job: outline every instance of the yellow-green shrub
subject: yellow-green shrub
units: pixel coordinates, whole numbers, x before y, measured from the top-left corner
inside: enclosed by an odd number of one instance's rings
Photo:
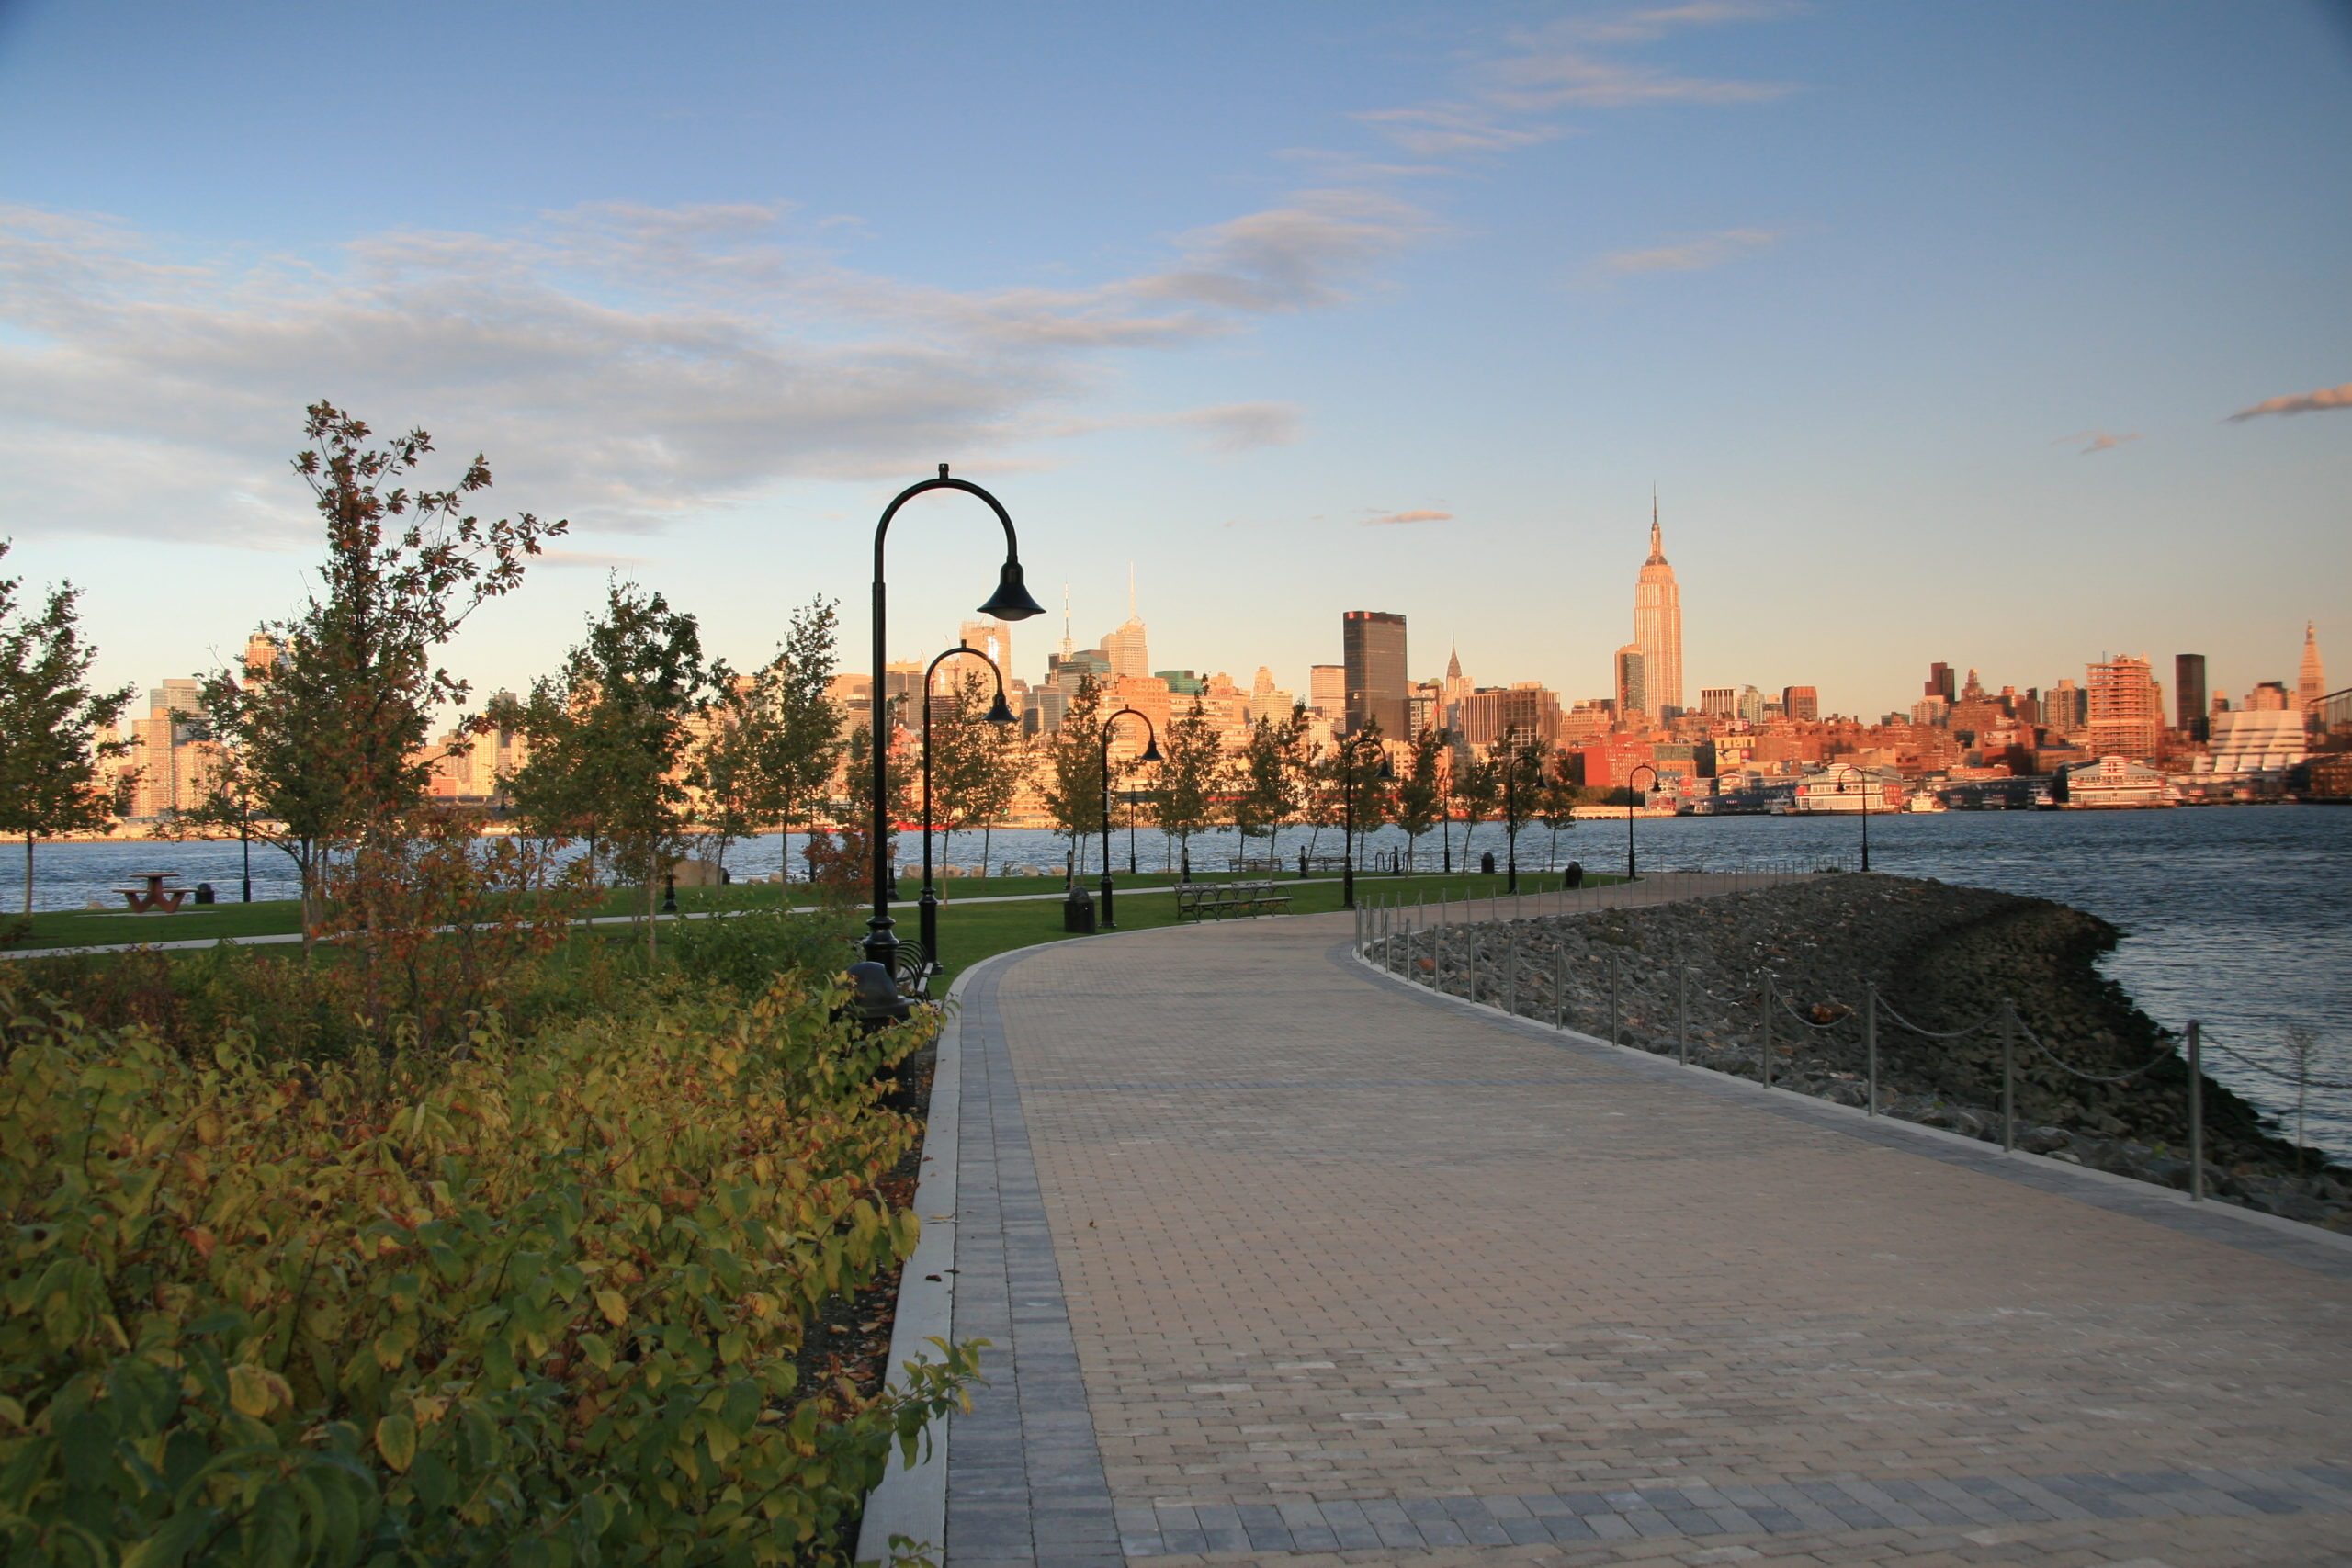
[[[912,1248],[917,1217],[879,1207],[870,1190],[908,1148],[914,1126],[878,1103],[873,1077],[919,1043],[911,1025],[858,1043],[827,1021],[828,998],[786,980],[750,1008],[673,998],[519,1043],[485,1032],[413,1084],[273,1061],[233,1037],[195,1064],[142,1031],[96,1032],[20,999],[11,1003],[0,1082],[0,1198],[11,1224],[0,1259],[0,1559],[65,1563],[468,1562],[591,1563],[821,1561],[888,1450],[956,1402],[973,1363],[964,1349],[905,1396],[865,1404],[847,1387],[797,1387],[794,1364],[813,1306],[872,1280]]]

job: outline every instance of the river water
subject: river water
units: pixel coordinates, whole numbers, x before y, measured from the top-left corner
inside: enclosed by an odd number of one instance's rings
[[[1871,870],[1983,886],[2058,900],[2101,915],[2126,933],[2104,967],[2153,1017],[2175,1029],[2198,1017],[2211,1038],[2276,1069],[2289,1069],[2288,1031],[2306,1028],[2320,1041],[2314,1077],[2352,1082],[2352,809],[2284,806],[2105,812],[1960,812],[1873,817],[1869,823]],[[1857,863],[1862,823],[1855,817],[1642,818],[1634,828],[1644,870]],[[239,844],[133,841],[42,846],[36,858],[35,908],[53,910],[121,901],[111,890],[137,872],[169,869],[187,884],[209,880],[226,900],[238,896]],[[1559,864],[1574,857],[1594,871],[1622,871],[1627,840],[1623,821],[1581,823],[1557,835]],[[2310,1101],[2310,1141],[2352,1156],[2352,1093],[2312,1089]],[[2254,1101],[2291,1117],[2293,1087],[2209,1052],[2208,1071]],[[1060,870],[1065,844],[1048,831],[997,830],[989,860]],[[255,844],[251,854],[256,898],[293,897],[291,863],[277,850]],[[725,863],[739,875],[774,875],[779,841],[773,834],[734,844]],[[1221,868],[1237,843],[1230,830],[1193,838],[1193,864]],[[934,845],[940,861],[977,866],[982,835],[971,830]],[[1521,831],[1521,867],[1549,864],[1552,835],[1538,824]],[[1137,865],[1156,871],[1169,861],[1161,836],[1147,827],[1134,835]],[[1453,864],[1504,847],[1500,829],[1484,824],[1467,858],[1453,829]],[[1405,847],[1393,827],[1370,836],[1370,855]],[[1292,828],[1280,835],[1279,852],[1295,856],[1308,832]],[[1435,834],[1424,838],[1418,863],[1434,868],[1439,857]],[[1128,835],[1114,835],[1114,869],[1125,868]],[[1315,842],[1317,853],[1337,852],[1340,835],[1326,829]],[[903,834],[901,862],[919,857],[915,834]]]

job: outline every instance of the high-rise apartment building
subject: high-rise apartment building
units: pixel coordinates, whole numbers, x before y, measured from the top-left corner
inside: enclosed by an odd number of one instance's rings
[[[1958,694],[1952,669],[1947,662],[1936,661],[1931,663],[1929,674],[1923,687],[1923,695],[1940,697],[1948,708],[1956,702]]]
[[[990,617],[961,622],[958,640],[988,656],[1008,682],[1016,678],[1012,659],[1012,630],[1007,623]],[[946,681],[956,660],[951,660],[941,668],[941,678]]]
[[[1736,702],[1736,716],[1751,724],[1760,724],[1765,717],[1766,700],[1762,692],[1751,684],[1744,684],[1740,689]]]
[[[1819,717],[1819,704],[1817,689],[1812,686],[1790,686],[1782,688],[1781,704],[1784,716],[1792,721],[1809,723],[1817,722]]]
[[[2175,728],[2192,739],[2204,741],[2211,732],[2207,712],[2209,697],[2207,683],[2206,655],[2184,653],[2175,655]]]
[[[2062,678],[2043,700],[2042,724],[2047,728],[2069,735],[2082,729],[2086,717],[2085,694],[2071,678]]]
[[[2306,638],[2300,665],[2297,687],[2297,709],[2308,716],[2315,713],[2321,700],[2326,693],[2324,667],[2316,643],[2314,624],[2307,621]]]
[[[1649,552],[1637,578],[1634,643],[1642,651],[1647,709],[1659,718],[1670,717],[1683,707],[1682,631],[1678,582],[1664,554],[1655,494]]]
[[[1648,714],[1650,709],[1645,657],[1639,644],[1628,644],[1620,648],[1615,654],[1615,695],[1618,712],[1622,716],[1633,713]]]
[[[1336,719],[1343,716],[1345,706],[1346,673],[1344,665],[1317,664],[1310,667],[1309,705],[1312,710],[1325,716]]]
[[[1383,735],[1395,739],[1409,734],[1408,695],[1410,684],[1407,672],[1407,624],[1405,615],[1388,612],[1350,611],[1343,614],[1344,732],[1352,734],[1376,719]]]
[[[2116,755],[2144,762],[2156,757],[2163,727],[2161,688],[2151,677],[2148,659],[2126,655],[2090,664],[2087,668],[2086,704],[2090,750],[2098,756]]]
[[[1563,716],[1557,694],[1535,682],[1522,682],[1505,688],[1477,688],[1460,703],[1459,730],[1462,740],[1479,749],[1505,742],[1514,745],[1539,744],[1548,750],[1559,742]]]

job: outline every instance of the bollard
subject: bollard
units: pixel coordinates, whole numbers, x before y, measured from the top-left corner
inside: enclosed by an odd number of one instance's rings
[[[1690,987],[1690,970],[1686,964],[1679,969],[1678,996],[1678,1057],[1680,1065],[1688,1066],[1689,1059],[1688,994]]]
[[[1876,1021],[1877,1003],[1875,982],[1867,982],[1865,992],[1865,1008],[1863,1021],[1863,1036],[1866,1055],[1868,1099],[1866,1114],[1875,1117],[1878,1096],[1878,1066]]]
[[[2015,1052],[2015,1015],[2012,1003],[2005,997],[2000,1005],[2002,1041],[2003,1089],[2003,1145],[2005,1153],[2015,1152],[2015,1136],[2014,1057]]]
[[[2188,1071],[2188,1107],[2191,1171],[2190,1195],[2192,1201],[2202,1201],[2204,1197],[2204,1148],[2201,1099],[2201,1022],[2192,1018],[2188,1024],[2187,1037]]]
[[[1773,976],[1768,971],[1764,974],[1762,1044],[1761,1053],[1761,1082],[1766,1089],[1771,1088],[1773,1061],[1773,1022],[1772,1010],[1777,999]]]

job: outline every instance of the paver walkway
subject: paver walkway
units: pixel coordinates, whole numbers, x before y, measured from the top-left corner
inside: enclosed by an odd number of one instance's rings
[[[1844,1112],[1430,997],[1355,964],[1343,916],[1170,930],[1052,946],[977,972],[964,999],[954,1334],[990,1338],[988,1386],[949,1432],[947,1545],[950,1568],[1013,1562],[1800,1562],[2299,1563],[2352,1560],[2352,1247],[2039,1160]]]

